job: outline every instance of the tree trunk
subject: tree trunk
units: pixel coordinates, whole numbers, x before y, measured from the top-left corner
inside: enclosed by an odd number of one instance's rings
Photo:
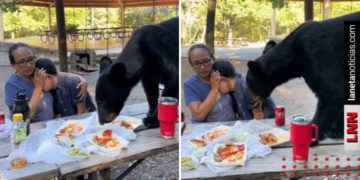
[[[304,1],[305,15],[305,21],[312,21],[313,19],[313,0],[304,0],[305,2]]]
[[[48,31],[51,31],[51,6],[49,6],[47,7],[48,13]]]
[[[205,39],[206,43],[211,49],[212,53],[214,53],[214,38],[215,20],[216,2],[216,0],[208,0],[208,9],[207,13],[206,28],[206,32]]]
[[[68,72],[67,49],[66,38],[66,33],[65,29],[66,29],[65,23],[64,6],[64,1],[62,0],[56,0],[55,2],[56,14],[56,18],[58,37],[59,57],[60,71],[64,72]]]
[[[3,13],[1,9],[0,11],[0,41],[3,41],[4,39],[4,28],[3,17]]]
[[[323,16],[323,20],[330,19],[331,8],[331,4],[330,0],[323,0],[325,1],[321,4],[323,5],[322,7],[323,11],[322,12]]]
[[[227,44],[228,47],[232,47],[234,44],[232,40],[233,39],[232,34],[232,30],[230,27],[229,30],[227,38],[228,39]]]
[[[274,36],[272,37],[276,36],[276,9],[274,8],[272,8],[272,12],[271,27],[271,36]]]

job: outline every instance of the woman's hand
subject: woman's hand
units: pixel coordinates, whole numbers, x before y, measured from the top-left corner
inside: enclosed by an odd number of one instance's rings
[[[210,82],[211,88],[218,91],[219,89],[220,73],[217,71],[212,71],[210,77]]]
[[[38,88],[42,89],[43,88],[46,72],[43,68],[40,69],[36,68],[34,74],[33,82],[34,88]]]
[[[79,95],[78,93],[77,97],[77,99],[78,97],[80,102],[84,100],[85,100],[87,91],[87,83],[86,79],[85,79],[81,76],[77,76],[80,80],[80,81],[76,87],[78,90],[80,87]]]
[[[264,119],[264,114],[262,108],[262,102],[258,102],[254,103],[254,104],[252,108],[252,111],[254,119],[258,120],[260,119]]]
[[[77,99],[78,98],[80,102],[84,100],[85,100],[87,92],[87,83],[86,79],[85,79],[81,76],[77,74],[62,72],[61,73],[65,76],[71,76],[76,77],[81,81],[77,84],[76,88],[79,89],[80,87],[79,94],[77,95]]]

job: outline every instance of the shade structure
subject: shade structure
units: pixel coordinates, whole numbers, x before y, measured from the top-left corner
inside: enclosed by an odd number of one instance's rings
[[[96,7],[103,8],[107,7],[112,8],[133,7],[142,7],[161,6],[165,6],[178,5],[179,0],[64,0],[64,7]],[[45,7],[54,7],[55,3],[55,0],[30,0],[24,2],[18,5],[34,6]]]

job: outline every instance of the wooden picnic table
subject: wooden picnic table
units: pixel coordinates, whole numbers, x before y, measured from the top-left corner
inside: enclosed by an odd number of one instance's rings
[[[315,147],[310,147],[308,162],[304,164],[294,163],[292,160],[292,148],[290,142],[278,145],[272,148],[272,152],[268,155],[262,158],[256,158],[254,157],[248,160],[243,167],[236,167],[232,170],[218,174],[210,170],[204,165],[200,165],[194,170],[182,170],[181,175],[182,179],[205,179],[203,178],[212,179],[276,179],[309,176],[323,176],[327,173],[328,176],[348,176],[354,178],[360,176],[358,173],[360,168],[360,153],[352,151],[344,151],[343,139],[331,139],[327,138],[319,143],[319,145]],[[196,128],[203,124],[198,123],[196,124],[188,124],[183,134],[184,135],[189,135]],[[263,119],[262,122],[269,124],[275,127],[274,119]],[[222,124],[232,126],[236,121],[229,121],[227,122],[222,122]],[[282,128],[289,131],[289,123],[280,128]]]
[[[0,140],[0,180],[2,175],[6,179],[48,179],[57,177],[63,179],[71,179],[77,176],[103,170],[106,170],[104,174],[109,178],[109,168],[115,165],[136,160],[140,160],[162,153],[178,149],[178,133],[175,133],[175,139],[164,139],[160,136],[160,132],[159,128],[151,129],[140,128],[137,133],[137,139],[134,141],[130,141],[129,148],[125,149],[116,157],[108,157],[95,154],[92,154],[89,158],[75,162],[67,163],[58,165],[48,164],[41,162],[28,164],[25,168],[16,170],[11,168],[10,162],[6,161],[6,157],[11,153],[11,144],[9,138],[3,139]],[[126,115],[138,118],[142,118],[145,117],[148,109],[147,103],[138,104],[127,106],[122,110],[120,114]],[[40,122],[31,124],[31,131],[33,132],[45,128],[47,120],[46,122]],[[66,117],[62,119],[80,119],[91,115],[96,112],[73,116]]]

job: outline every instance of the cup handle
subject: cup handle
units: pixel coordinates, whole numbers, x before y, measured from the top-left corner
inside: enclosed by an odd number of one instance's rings
[[[315,129],[315,139],[314,137],[311,141],[312,143],[317,141],[318,139],[318,126],[315,124],[311,124],[311,127]]]

